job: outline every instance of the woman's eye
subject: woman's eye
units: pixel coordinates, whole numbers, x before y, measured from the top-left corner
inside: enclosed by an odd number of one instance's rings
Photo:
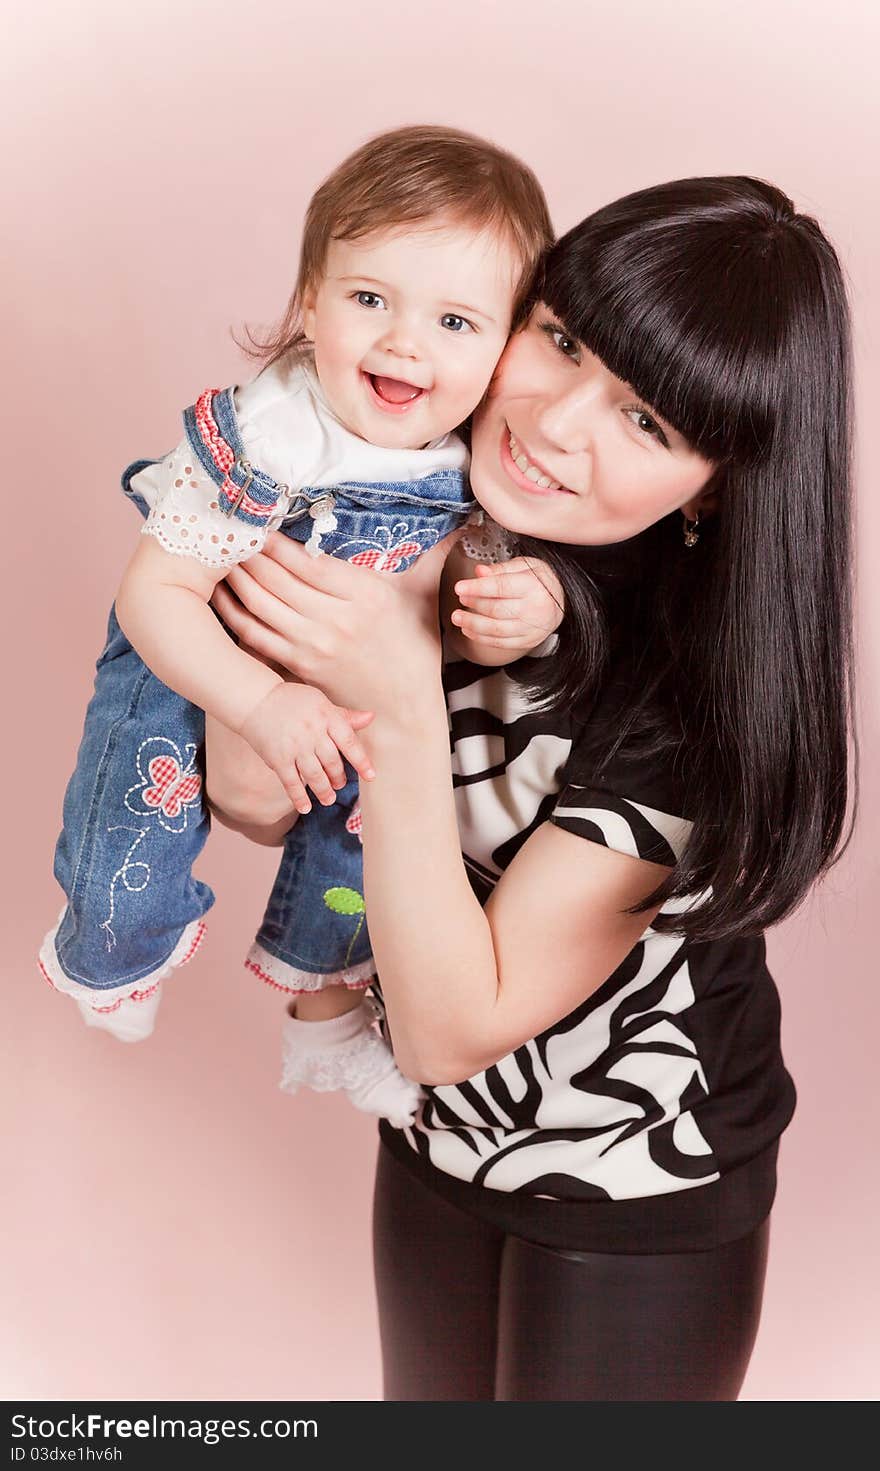
[[[576,362],[581,362],[581,351],[579,343],[574,339],[570,338],[564,331],[549,324],[544,329],[560,353]]]
[[[359,305],[371,309],[379,309],[385,307],[385,303],[383,298],[375,293],[367,291],[360,291],[356,293],[356,299]]]
[[[465,319],[455,314],[449,313],[442,316],[439,324],[451,332],[460,333],[466,333],[474,330],[472,324]]]
[[[635,407],[625,411],[630,420],[641,433],[648,437],[657,439],[661,444],[668,447],[668,440],[662,428],[648,411]]]

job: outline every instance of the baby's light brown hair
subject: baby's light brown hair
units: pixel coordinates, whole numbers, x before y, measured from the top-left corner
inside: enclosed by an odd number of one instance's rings
[[[248,332],[247,355],[271,364],[305,342],[301,310],[304,296],[320,284],[331,240],[361,240],[383,231],[419,227],[440,219],[495,233],[512,244],[522,261],[513,303],[513,325],[521,319],[538,262],[554,237],[544,193],[533,172],[511,154],[478,136],[442,126],[408,126],[377,135],[344,160],[317,189],[307,209],[296,285],[281,322],[260,340]]]

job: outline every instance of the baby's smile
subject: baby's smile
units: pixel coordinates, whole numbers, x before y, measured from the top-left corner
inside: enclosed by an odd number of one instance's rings
[[[411,408],[430,391],[425,387],[400,379],[371,373],[364,370],[363,375],[374,403],[386,412],[403,413]]]

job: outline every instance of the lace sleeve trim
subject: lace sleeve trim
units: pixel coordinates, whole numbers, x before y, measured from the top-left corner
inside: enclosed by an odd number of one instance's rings
[[[279,525],[282,517],[271,518],[267,525],[259,527],[225,516],[220,508],[217,488],[184,446],[180,446],[162,462],[164,484],[143,527],[143,534],[153,536],[165,550],[175,555],[186,555],[214,568],[234,565],[256,554],[263,546],[267,533]]]

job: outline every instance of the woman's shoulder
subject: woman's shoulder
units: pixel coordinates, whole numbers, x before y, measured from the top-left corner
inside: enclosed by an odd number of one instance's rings
[[[572,712],[572,745],[565,772],[565,782],[628,798],[668,813],[692,817],[688,795],[686,751],[678,694],[672,672],[651,659],[649,650],[639,653],[625,644],[613,650],[606,669],[593,694],[584,698]]]

